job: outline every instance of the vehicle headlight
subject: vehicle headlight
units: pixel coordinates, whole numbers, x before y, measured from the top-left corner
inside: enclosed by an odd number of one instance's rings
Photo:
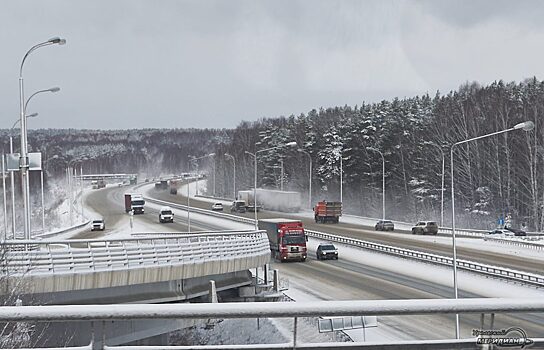
[[[326,255],[326,252],[322,252],[323,255]]]

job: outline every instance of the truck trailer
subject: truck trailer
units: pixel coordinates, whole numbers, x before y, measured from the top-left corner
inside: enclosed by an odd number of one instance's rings
[[[325,222],[337,223],[339,222],[339,218],[342,214],[342,202],[320,201],[322,202],[318,202],[314,208],[314,217],[316,223],[327,223]]]
[[[301,196],[299,192],[262,189],[258,188],[256,191],[257,201],[257,212],[262,208],[268,210],[285,212],[289,213],[298,212],[301,206]],[[237,199],[246,201],[247,211],[254,211],[254,194],[253,190],[245,190],[243,191],[238,191]]]
[[[127,213],[131,211],[135,214],[144,214],[144,209],[145,201],[143,198],[142,194],[129,193],[125,193],[124,200],[125,198],[125,210]]]
[[[258,221],[258,226],[260,230],[266,231],[269,240],[272,257],[282,262],[292,260],[305,261],[307,257],[306,238],[302,222],[297,220],[279,218],[277,219],[263,219]]]

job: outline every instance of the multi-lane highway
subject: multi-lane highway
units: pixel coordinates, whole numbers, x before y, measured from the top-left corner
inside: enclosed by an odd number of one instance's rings
[[[348,258],[341,257],[338,261],[316,261],[312,250],[307,263],[272,264],[274,268],[279,268],[282,275],[288,277],[291,288],[299,298],[307,300],[393,299],[430,298],[452,298],[451,286],[429,278],[424,278],[378,267],[370,263],[370,259],[382,259],[379,253],[368,252],[358,255],[352,255]],[[453,316],[430,315],[426,316],[380,317],[380,325],[374,333],[379,339],[433,339],[450,338],[454,336],[454,320]],[[306,227],[317,230],[382,243],[432,252],[449,256],[451,248],[427,235],[428,240],[415,239],[409,234],[395,233],[391,234],[378,233],[357,225],[341,223],[337,225],[317,225],[310,219],[302,218]],[[89,194],[86,200],[87,206],[105,218],[108,226],[106,234],[128,228],[127,224],[128,216],[123,209],[123,195],[128,189],[112,187]],[[535,259],[468,248],[461,248],[458,253],[462,258],[529,271],[541,271],[542,262]],[[544,294],[532,287],[512,285],[500,280],[488,280],[480,276],[469,278],[470,283],[481,283],[483,287],[460,288],[460,297],[501,296],[503,286],[512,293],[535,296]],[[543,315],[527,314],[518,315],[496,315],[494,328],[517,326],[525,329],[531,337],[544,337],[544,319]],[[186,230],[185,215],[177,216],[174,224],[159,224],[156,210],[148,204],[145,215],[136,215],[134,219],[150,231],[172,232]],[[191,217],[191,224],[194,230],[216,230],[232,228],[226,219],[224,223],[219,220],[198,220],[196,214]],[[451,277],[451,269],[390,257],[392,264],[412,264],[414,270],[438,269],[436,273],[441,273]],[[480,328],[480,315],[461,317],[462,336],[470,336],[472,329]],[[156,191],[152,189],[147,193],[156,199],[182,204],[187,204],[187,198],[179,195],[172,195],[165,191]],[[210,209],[211,203],[191,198],[191,206]],[[258,214],[260,218],[278,217],[278,213],[262,211]],[[252,218],[254,213],[247,213],[241,215]],[[314,247],[316,243],[311,240],[310,247]],[[341,254],[348,248],[341,248]]]

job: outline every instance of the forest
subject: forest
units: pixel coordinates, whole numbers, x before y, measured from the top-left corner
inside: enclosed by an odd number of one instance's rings
[[[349,106],[321,107],[299,115],[281,116],[241,122],[235,129],[177,129],[99,130],[47,129],[29,131],[29,149],[42,152],[47,176],[62,177],[68,164],[78,162],[85,173],[136,172],[142,177],[153,178],[168,174],[199,170],[207,172],[210,185],[213,180],[216,186],[208,186],[208,195],[232,198],[234,189],[233,178],[234,165],[232,155],[236,166],[236,190],[253,188],[253,157],[245,152],[258,153],[258,186],[302,192],[303,203],[308,203],[311,158],[312,200],[338,200],[340,196],[340,168],[342,164],[343,201],[346,213],[379,218],[382,212],[382,153],[385,165],[385,213],[388,219],[408,221],[433,220],[440,222],[441,195],[443,191],[445,205],[444,226],[451,224],[451,184],[450,151],[454,143],[509,128],[520,122],[531,121],[536,125],[532,131],[517,130],[460,145],[454,152],[454,172],[456,219],[462,227],[487,228],[496,227],[499,216],[511,215],[514,227],[525,223],[531,230],[541,231],[544,226],[544,132],[544,83],[534,78],[519,83],[498,81],[482,87],[477,83],[467,83],[446,94],[427,95]],[[3,153],[9,153],[9,130],[0,130]],[[441,187],[443,158],[445,162],[445,187]],[[297,147],[280,147],[291,141],[297,142]],[[194,162],[190,158],[214,154]]]

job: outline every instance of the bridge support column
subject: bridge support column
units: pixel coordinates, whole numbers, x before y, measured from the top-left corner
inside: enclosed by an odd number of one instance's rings
[[[215,282],[214,280],[210,280],[209,283],[209,302],[213,303],[217,303],[218,301],[216,287]]]
[[[268,285],[269,279],[269,264],[265,264],[264,267],[264,279],[265,285]]]
[[[273,279],[273,288],[275,292],[279,292],[280,287],[279,278],[279,270],[277,269],[274,270]]]

